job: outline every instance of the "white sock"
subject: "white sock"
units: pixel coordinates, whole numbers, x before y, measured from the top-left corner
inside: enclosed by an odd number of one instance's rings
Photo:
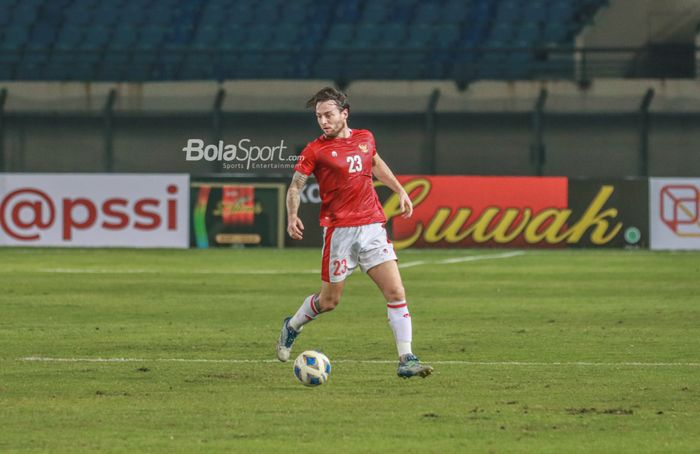
[[[317,304],[318,294],[312,294],[306,298],[298,310],[289,322],[289,326],[297,332],[307,323],[315,319],[319,312],[317,308]]]
[[[411,347],[412,337],[412,324],[410,314],[408,310],[406,301],[387,302],[388,317],[389,323],[393,331],[399,356],[412,353]]]

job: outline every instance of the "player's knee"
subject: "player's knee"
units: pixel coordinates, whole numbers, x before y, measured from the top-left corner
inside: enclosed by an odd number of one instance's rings
[[[331,295],[321,295],[319,299],[319,305],[322,312],[326,312],[331,311],[336,308],[340,301],[339,296]]]
[[[405,291],[403,285],[396,285],[398,286],[393,286],[385,290],[385,297],[388,302],[399,301],[405,301]]]

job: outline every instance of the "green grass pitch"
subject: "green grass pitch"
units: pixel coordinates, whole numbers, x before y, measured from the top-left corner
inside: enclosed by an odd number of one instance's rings
[[[329,356],[334,367],[329,384],[313,389],[302,387],[294,378],[291,364],[274,361],[274,346],[283,317],[295,311],[304,297],[319,287],[319,250],[130,250],[0,249],[0,452],[65,452],[88,451],[149,452],[520,452],[547,453],[700,452],[700,254],[639,251],[530,250],[519,256],[439,263],[447,259],[505,254],[496,250],[400,251],[404,280],[414,324],[414,351],[436,370],[428,379],[401,380],[395,376],[395,348],[382,297],[368,278],[358,271],[349,279],[340,307],[306,327],[293,352],[319,348]],[[126,360],[121,362],[94,362],[96,358]]]

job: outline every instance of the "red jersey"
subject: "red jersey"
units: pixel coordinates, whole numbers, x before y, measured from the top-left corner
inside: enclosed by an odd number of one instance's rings
[[[320,225],[326,227],[347,227],[364,225],[387,221],[373,185],[372,174],[372,164],[376,149],[373,135],[369,130],[352,129],[350,138],[327,138],[323,135],[306,146],[301,155],[303,157],[296,165],[294,170],[306,175],[314,174],[319,184],[321,199]]]

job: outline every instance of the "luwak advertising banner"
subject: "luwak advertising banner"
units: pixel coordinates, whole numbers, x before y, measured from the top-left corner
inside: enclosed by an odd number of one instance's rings
[[[491,247],[510,248],[615,247],[645,247],[648,243],[648,209],[647,202],[648,183],[646,179],[622,180],[571,179],[564,177],[507,177],[441,176],[408,175],[397,177],[411,197],[414,205],[414,215],[408,219],[401,218],[398,196],[377,182],[377,188],[387,219],[392,241],[397,249],[412,247]],[[305,190],[306,197],[302,199],[300,214],[306,226],[318,224],[320,198],[312,196],[318,192],[318,186],[312,182]],[[320,245],[320,235],[306,236],[303,246]],[[287,245],[296,245],[294,241],[288,241]]]
[[[622,181],[571,180],[564,177],[478,177],[456,176],[400,176],[399,180],[411,196],[414,203],[414,215],[407,220],[399,216],[398,196],[392,195],[384,201],[384,207],[391,224],[394,244],[399,248],[412,247],[540,247],[549,248],[586,246],[591,247],[619,247],[627,245],[640,245],[646,237],[646,206],[638,201],[633,207],[626,202],[644,194],[646,187],[645,181]]]

